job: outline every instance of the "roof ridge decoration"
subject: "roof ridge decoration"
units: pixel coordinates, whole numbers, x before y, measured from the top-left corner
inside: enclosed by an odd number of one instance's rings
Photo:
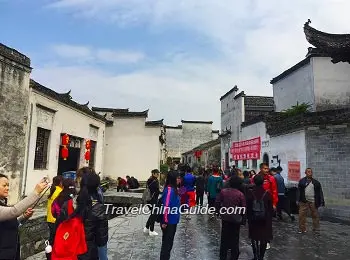
[[[232,93],[235,92],[239,91],[238,90],[238,88],[236,84],[232,89],[225,93],[224,95],[220,97],[220,101],[221,101],[226,97]]]
[[[69,94],[71,94],[71,90],[70,90],[66,93],[58,93],[61,97],[69,100],[72,100],[72,96]]]
[[[83,104],[79,104],[79,105],[89,108],[90,111],[90,108],[88,107],[89,103],[89,100],[87,103]]]
[[[234,98],[234,99],[238,99],[240,97],[245,97],[246,96],[244,91],[241,91],[241,92],[237,94]]]
[[[304,25],[304,33],[307,41],[312,45],[323,52],[327,53],[332,59],[332,63],[345,62],[350,63],[350,34],[333,34],[320,31],[310,26],[312,20],[308,19],[308,20]]]

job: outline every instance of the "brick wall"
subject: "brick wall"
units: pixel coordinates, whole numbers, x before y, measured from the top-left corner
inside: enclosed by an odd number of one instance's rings
[[[317,127],[309,128],[306,132],[306,148],[307,166],[314,169],[314,177],[320,181],[322,185],[326,204],[326,208],[322,209],[321,213],[326,216],[336,217],[344,219],[350,219],[350,128],[345,125],[336,125],[321,128]]]

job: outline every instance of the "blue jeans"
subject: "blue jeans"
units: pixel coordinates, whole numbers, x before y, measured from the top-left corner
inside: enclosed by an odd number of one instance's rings
[[[98,248],[98,254],[99,260],[108,260],[107,251],[107,243],[105,246],[99,247]]]

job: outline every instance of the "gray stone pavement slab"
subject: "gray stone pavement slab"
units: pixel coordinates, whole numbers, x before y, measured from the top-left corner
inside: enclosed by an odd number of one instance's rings
[[[325,221],[321,221],[321,230],[319,234],[315,234],[311,232],[304,234],[297,234],[298,227],[296,222],[285,221],[281,222],[274,222],[274,238],[271,244],[271,249],[266,252],[266,260],[277,260],[281,259],[300,260],[345,260],[350,259],[350,244],[349,240],[350,232],[350,226],[337,223],[333,223]],[[161,244],[161,230],[159,224],[156,224],[155,231],[159,233],[159,236],[151,237],[142,232],[148,217],[147,215],[140,215],[136,216],[122,216],[109,220],[110,229],[109,234],[110,238],[108,246],[109,256],[109,260],[148,260],[159,259]],[[171,259],[212,260],[219,259],[220,229],[221,225],[220,220],[211,219],[206,215],[192,215],[190,220],[186,220],[182,215],[176,234]],[[240,241],[240,249],[241,251],[240,260],[252,259],[252,254],[250,244],[247,233],[247,227],[242,227]],[[37,255],[27,260],[36,260],[45,259],[44,256]],[[309,221],[308,226],[311,230],[311,222]]]

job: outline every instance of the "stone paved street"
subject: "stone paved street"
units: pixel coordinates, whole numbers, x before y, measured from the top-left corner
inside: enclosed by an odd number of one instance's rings
[[[272,248],[268,250],[266,259],[274,260],[286,258],[293,260],[315,259],[332,260],[348,259],[350,252],[349,244],[350,226],[334,223],[326,222],[322,222],[322,227],[320,235],[313,234],[312,232],[303,235],[297,234],[297,222],[293,223],[287,222],[274,222],[274,230],[275,238],[271,244]],[[173,255],[172,259],[218,259],[220,235],[220,221],[208,219],[208,216],[198,215],[189,220],[182,219],[175,239]],[[122,220],[111,220],[111,233],[112,237],[110,243],[111,259],[125,260],[130,259],[158,259],[160,250],[161,240],[161,236],[155,238],[147,236],[142,233],[143,225],[147,219],[145,215],[138,217],[131,217],[121,218]],[[251,259],[252,254],[247,236],[247,231],[244,227],[241,233],[241,254],[240,259]],[[161,234],[159,226],[155,230]]]
[[[312,260],[316,259],[321,260],[341,260],[349,259],[350,251],[350,244],[349,240],[350,232],[350,226],[323,221],[321,223],[321,231],[320,235],[316,235],[311,232],[303,235],[297,234],[297,222],[293,223],[286,221],[284,222],[274,222],[274,239],[271,245],[272,247],[267,253],[266,260],[273,260],[287,259],[294,260]],[[144,225],[147,220],[147,216],[123,216],[110,220],[109,260],[132,260],[159,259],[161,243],[161,231],[159,225],[155,227],[160,236],[156,237],[150,237],[142,232]],[[218,259],[220,235],[220,220],[210,220],[207,215],[197,215],[188,220],[182,218],[177,231],[174,244],[172,259],[184,259],[213,260]],[[241,253],[240,260],[251,259],[252,254],[247,237],[247,229],[243,228],[241,234]],[[28,259],[35,260],[46,259],[38,255]]]

